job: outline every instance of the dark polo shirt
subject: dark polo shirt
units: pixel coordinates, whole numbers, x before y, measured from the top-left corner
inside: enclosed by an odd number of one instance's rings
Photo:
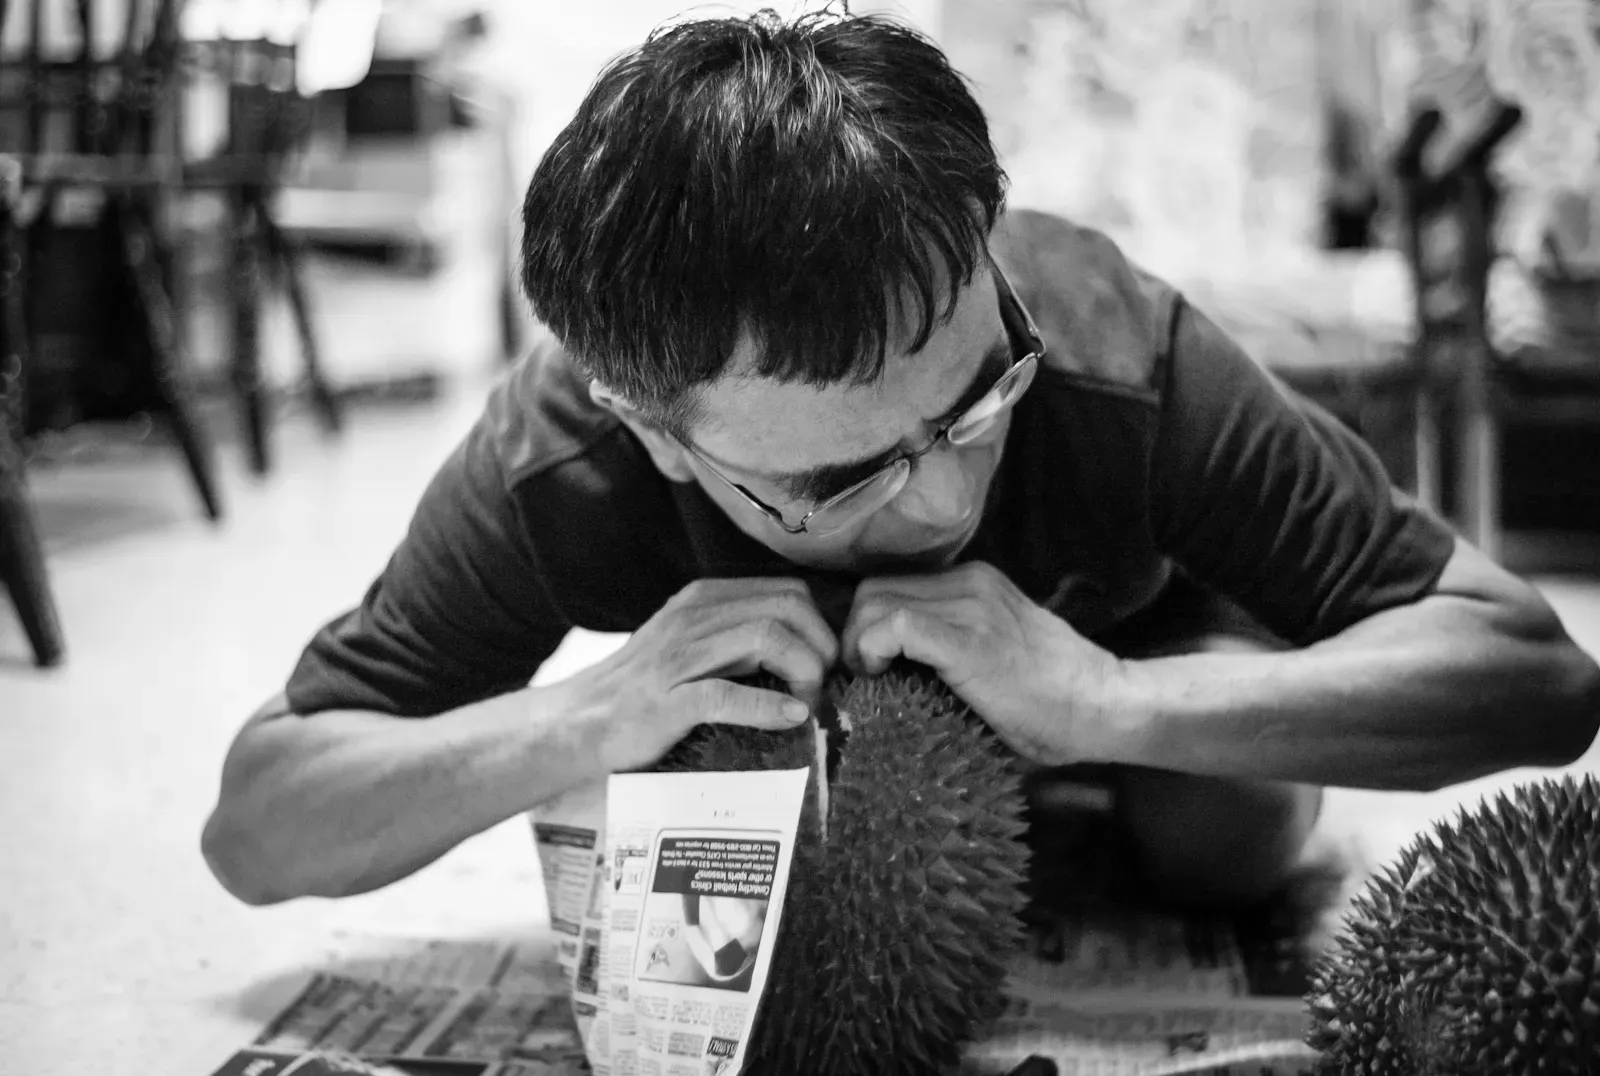
[[[1169,286],[1133,267],[1107,238],[1057,217],[1019,210],[1002,221],[991,247],[1048,341],[1048,359],[1016,411],[983,522],[964,559],[988,560],[1031,597],[1092,638],[1105,638],[1146,610],[1179,578],[1196,581],[1232,600],[1282,639],[1303,646],[1431,591],[1454,547],[1451,531],[1394,489],[1373,453],[1333,418],[1280,385]],[[696,485],[667,482],[626,427],[590,400],[585,383],[556,346],[518,363],[492,392],[481,418],[432,480],[393,556],[358,606],[323,627],[305,650],[287,685],[288,702],[301,715],[344,707],[423,717],[526,685],[572,627],[614,632],[635,630],[678,590],[697,578],[800,574],[836,616],[855,581],[801,572],[738,530]]]

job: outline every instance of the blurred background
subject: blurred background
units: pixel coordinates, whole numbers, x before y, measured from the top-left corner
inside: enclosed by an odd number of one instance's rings
[[[769,6],[630,0],[0,0],[0,981],[0,1071],[50,1072],[116,1057],[203,1056],[212,1040],[242,1040],[296,978],[356,929],[482,932],[541,920],[540,890],[525,827],[488,835],[405,883],[353,901],[243,910],[209,880],[196,848],[227,744],[247,713],[279,688],[309,635],[360,597],[400,536],[424,484],[473,419],[491,380],[540,336],[514,285],[520,189],[604,63],[669,17]],[[1013,181],[1012,204],[1050,208],[1111,233],[1135,259],[1181,286],[1285,383],[1322,401],[1371,442],[1399,481],[1511,567],[1533,574],[1584,645],[1600,648],[1600,114],[1600,0],[907,0],[850,6],[902,16],[933,36],[974,83]],[[577,633],[540,677],[559,677],[619,642]],[[1440,805],[1425,798],[1368,824],[1406,835]]]

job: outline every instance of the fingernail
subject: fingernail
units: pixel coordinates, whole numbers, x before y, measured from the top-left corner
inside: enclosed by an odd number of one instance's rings
[[[792,700],[783,704],[783,717],[792,724],[797,724],[804,721],[809,716],[810,710],[806,704],[797,700]]]

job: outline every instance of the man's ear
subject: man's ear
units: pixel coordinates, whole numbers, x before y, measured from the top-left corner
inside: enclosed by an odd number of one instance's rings
[[[644,446],[658,470],[670,481],[685,483],[696,481],[687,450],[657,424],[610,389],[597,381],[590,381],[590,394],[595,403],[614,414],[626,424]]]

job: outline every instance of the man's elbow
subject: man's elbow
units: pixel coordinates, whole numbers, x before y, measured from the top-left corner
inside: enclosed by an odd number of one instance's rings
[[[227,892],[249,906],[265,906],[285,902],[296,895],[283,887],[279,876],[266,863],[248,829],[228,820],[220,803],[208,819],[201,836],[201,853],[211,873]]]
[[[1558,742],[1553,744],[1554,765],[1566,766],[1575,763],[1593,747],[1600,732],[1600,665],[1587,653],[1573,643],[1568,643],[1560,659],[1561,674],[1558,681],[1564,685],[1558,702],[1559,718],[1554,723]]]
[[[1528,714],[1512,723],[1526,738],[1519,746],[1527,764],[1551,767],[1571,765],[1587,753],[1600,733],[1600,664],[1571,638],[1557,612],[1533,587],[1523,584],[1515,598],[1504,594],[1496,604],[1498,615],[1495,625],[1502,640],[1534,657],[1527,670],[1528,697],[1543,699],[1544,714]]]
[[[289,886],[285,871],[272,860],[267,812],[260,806],[260,793],[268,784],[277,752],[273,732],[284,727],[279,720],[292,712],[286,697],[281,692],[257,709],[238,732],[223,763],[218,799],[202,831],[199,850],[212,874],[227,892],[248,905],[259,906],[281,903],[300,895]]]

